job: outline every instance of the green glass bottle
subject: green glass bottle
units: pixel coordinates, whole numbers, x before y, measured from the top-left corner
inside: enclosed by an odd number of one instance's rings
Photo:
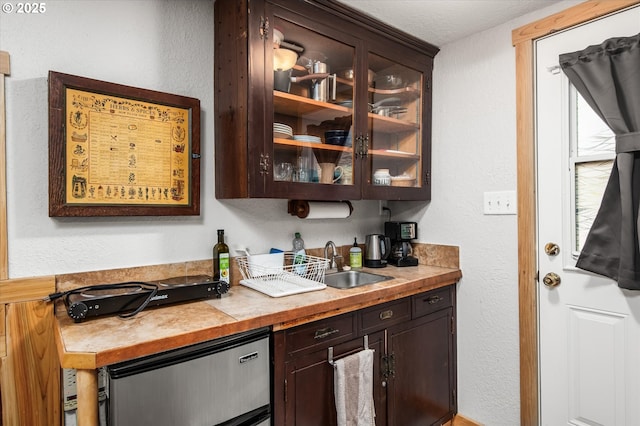
[[[213,248],[213,279],[219,281],[223,281],[231,285],[230,276],[230,258],[228,245],[224,241],[224,230],[217,230],[218,241]]]

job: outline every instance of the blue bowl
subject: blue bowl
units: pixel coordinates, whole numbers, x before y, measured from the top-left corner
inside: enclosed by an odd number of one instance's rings
[[[325,132],[325,143],[332,145],[343,146],[347,143],[349,132],[345,130],[331,130]]]

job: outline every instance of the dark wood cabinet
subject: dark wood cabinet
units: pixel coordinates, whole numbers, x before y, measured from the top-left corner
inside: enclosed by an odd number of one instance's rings
[[[336,2],[328,0],[215,0],[215,164],[217,198],[276,198],[333,200],[356,199],[428,200],[431,192],[431,75],[437,48]]]
[[[456,395],[455,294],[455,284],[443,288],[274,333],[274,424],[281,425],[327,426],[336,424],[333,384],[333,367],[329,362],[329,347],[335,360],[363,349],[366,335],[368,347],[374,349],[374,400],[377,426],[439,425],[451,419],[457,410]]]

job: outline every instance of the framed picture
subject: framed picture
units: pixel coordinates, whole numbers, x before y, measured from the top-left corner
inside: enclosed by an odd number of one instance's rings
[[[78,216],[127,216],[200,215],[200,103],[197,99],[132,87],[50,71],[49,76],[49,217]]]

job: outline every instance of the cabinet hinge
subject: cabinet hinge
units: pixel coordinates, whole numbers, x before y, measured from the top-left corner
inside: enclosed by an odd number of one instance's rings
[[[287,391],[287,387],[288,383],[286,379],[284,381],[284,402],[287,403],[287,396],[288,392]]]
[[[454,389],[452,389],[451,398],[452,398],[451,403],[451,404],[454,408],[456,404],[456,390]]]
[[[430,185],[430,181],[431,175],[430,171],[426,171],[425,174],[424,181],[425,185],[429,186]]]
[[[356,158],[363,158],[368,155],[369,141],[369,134],[364,135],[360,134],[360,135],[356,137],[355,141],[354,150]]]
[[[453,315],[451,318],[451,334],[454,335],[455,335],[455,318]]]
[[[260,19],[260,23],[259,32],[261,39],[268,39],[269,35],[269,18],[261,17]]]
[[[268,154],[260,154],[260,161],[259,165],[260,171],[259,169],[260,174],[264,176],[264,175],[269,173],[270,163],[270,159]]]

